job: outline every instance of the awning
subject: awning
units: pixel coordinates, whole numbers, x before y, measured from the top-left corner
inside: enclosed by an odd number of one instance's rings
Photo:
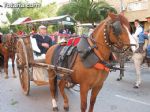
[[[78,24],[79,27],[93,27],[93,24],[91,23],[81,23],[83,24]],[[96,24],[96,26],[100,24],[96,23],[94,23],[95,26]]]
[[[75,25],[73,24],[77,22],[70,16],[68,15],[64,15],[62,16],[53,17],[47,18],[39,19],[25,22],[25,24],[29,24],[32,23],[30,24],[35,23],[40,23],[43,24],[41,23],[55,24],[62,24],[71,25]]]
[[[21,17],[23,18],[18,18],[16,21],[11,24],[12,25],[17,25],[24,24],[26,22],[31,21],[31,18],[27,17]]]

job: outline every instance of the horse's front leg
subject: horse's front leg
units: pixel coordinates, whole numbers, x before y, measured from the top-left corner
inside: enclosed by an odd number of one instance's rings
[[[67,95],[65,93],[64,88],[65,90],[66,81],[64,80],[60,80],[59,85],[60,92],[63,97],[64,101],[64,109],[65,111],[69,111],[69,107]]]
[[[98,85],[92,89],[90,101],[90,105],[89,112],[93,112],[94,106],[94,105],[96,101],[97,96],[103,85],[104,84],[100,84]]]
[[[85,84],[87,84],[85,81],[85,83],[80,85],[80,93],[81,107],[81,112],[86,112],[87,106],[87,95],[89,90],[89,86]]]
[[[8,57],[6,55],[4,58],[4,69],[5,75],[5,79],[8,79]]]
[[[125,70],[120,70],[120,75],[118,79],[117,77],[117,81],[118,81],[122,80],[122,78],[124,75],[124,71]],[[121,62],[118,64],[120,64],[120,68],[123,68],[124,69],[124,61],[122,59]]]
[[[55,73],[54,72],[50,70],[49,72],[48,70],[49,76],[49,81],[50,87],[50,91],[52,99],[53,112],[54,111],[58,111],[58,106],[57,105],[56,98],[57,84],[55,83],[58,83],[54,80],[57,80],[55,76]]]
[[[12,63],[13,73],[13,77],[16,78],[15,71],[14,63],[15,57],[14,55],[12,58]]]

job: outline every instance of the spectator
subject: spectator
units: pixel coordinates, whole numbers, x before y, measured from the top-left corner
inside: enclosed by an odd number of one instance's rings
[[[88,33],[88,37],[90,37],[94,30],[93,28],[90,28]]]
[[[52,44],[52,40],[51,39],[47,34],[47,27],[42,25],[40,26],[39,27],[39,33],[38,33],[34,35],[33,34],[33,38],[35,38],[38,46],[41,52],[40,51],[39,55],[43,54],[47,54],[46,53],[48,49]]]
[[[132,35],[136,38],[139,37],[140,34],[143,33],[144,30],[143,29],[141,25],[140,24],[139,20],[137,18],[134,22],[134,23],[136,30],[134,34]],[[139,38],[139,48],[135,51],[136,53],[141,52],[142,52],[143,48],[143,44],[144,45]]]

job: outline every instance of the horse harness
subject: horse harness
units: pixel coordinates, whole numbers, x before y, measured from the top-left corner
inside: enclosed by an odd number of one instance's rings
[[[106,22],[104,30],[104,39],[105,43],[107,46],[108,47],[109,47],[111,52],[118,53],[124,53],[129,49],[131,45],[124,44],[121,40],[120,36],[122,33],[122,28],[121,24],[119,20],[119,18],[114,21],[111,20]],[[88,39],[88,43],[89,43],[91,47],[90,50],[93,50],[95,54],[96,54],[99,59],[99,63],[105,66],[102,68],[106,69],[107,72],[107,68],[111,70],[122,70],[121,68],[113,67],[114,65],[110,63],[108,63],[104,60],[102,56],[98,51],[97,48],[98,50],[97,44],[101,44],[97,42],[96,41],[94,37],[92,33],[91,35]],[[113,31],[113,33],[117,39],[118,40],[117,43],[115,43],[111,42],[110,35],[109,36],[110,30],[111,27]],[[121,45],[123,46],[123,49],[118,49],[118,46]]]
[[[54,51],[54,55],[53,55],[51,64],[55,65],[56,67],[56,69],[54,71],[58,74],[57,71],[57,66],[61,66],[67,68],[72,69],[74,63],[77,56],[78,53],[84,66],[88,68],[95,66],[98,62],[102,67],[102,69],[108,72],[111,70],[120,70],[122,69],[113,66],[112,64],[108,63],[105,61],[100,53],[97,49],[98,49],[97,44],[100,44],[96,42],[94,37],[92,33],[91,36],[88,38],[81,38],[77,46],[69,46],[61,47],[59,44]],[[118,47],[118,44],[120,44],[124,46],[127,46],[122,43],[124,42],[118,41],[117,43],[113,43],[111,42],[109,32],[110,34],[110,28],[112,27],[114,35],[120,40],[119,37],[120,36],[122,32],[121,27],[122,27],[120,21],[118,20],[116,21],[110,21],[106,22],[104,30],[104,38],[106,45],[110,48],[111,52],[115,52],[124,53],[128,48],[122,50],[118,50],[116,51],[111,47]],[[67,77],[61,77],[70,82],[71,82],[70,75],[67,75]],[[71,65],[67,64],[70,63],[71,63]],[[68,58],[71,57],[73,58]],[[56,75],[58,76],[60,75]]]
[[[106,22],[104,30],[104,40],[106,44],[110,49],[112,52],[123,53],[127,50],[129,49],[130,45],[124,44],[121,40],[120,36],[122,33],[122,26],[119,20],[119,18],[114,21],[111,20]],[[118,40],[117,43],[115,43],[111,42],[110,35],[109,36],[110,30],[111,27],[113,29],[113,33],[117,39]],[[99,44],[99,43],[95,41],[93,34],[91,34],[90,39],[95,45],[98,44]],[[128,47],[120,50],[121,49],[118,49],[116,50],[112,48],[117,48],[120,43],[122,46]]]
[[[2,37],[3,39],[2,44],[4,48],[8,50],[8,52],[15,52],[16,48],[15,47],[15,36],[14,38],[12,33],[11,36],[10,40],[7,39],[7,36]]]

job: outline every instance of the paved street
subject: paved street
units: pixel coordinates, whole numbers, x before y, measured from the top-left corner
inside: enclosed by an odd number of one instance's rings
[[[67,75],[73,71],[70,70],[59,68],[53,66],[49,66],[41,62],[50,62],[57,66],[62,65],[71,68],[75,62],[75,66],[74,69],[79,71],[74,71],[74,73],[82,74],[84,77],[73,76],[73,78],[82,84],[84,83],[82,93],[86,93],[86,87],[91,88],[99,82],[104,81],[99,78],[105,78],[105,74],[100,74],[103,76],[98,78],[94,74],[98,72],[93,68],[85,69],[84,65],[89,66],[95,65],[95,69],[103,68],[107,71],[107,68],[98,63],[103,63],[110,67],[116,60],[117,62],[121,59],[130,61],[125,64],[125,75],[121,81],[117,81],[121,71],[114,71],[110,72],[104,84],[97,97],[93,112],[150,112],[150,69],[145,63],[141,67],[141,77],[140,76],[136,82],[136,74],[134,65],[130,58],[135,59],[134,61],[137,65],[145,61],[149,63],[150,55],[150,0],[0,0],[0,66],[3,65],[3,61],[8,61],[9,65],[8,72],[9,79],[5,79],[5,75],[4,70],[0,68],[0,112],[53,112],[52,101],[56,111],[58,104],[59,112],[65,112],[64,107],[64,102],[59,90],[58,91],[57,104],[55,100],[51,98],[50,89],[50,85],[38,86],[37,85],[48,84],[43,82],[48,80],[47,71],[41,70],[41,68],[58,70],[63,78],[67,78],[61,73],[65,72]],[[80,101],[80,85],[78,84],[70,89],[65,88],[69,101],[69,112],[81,112]],[[26,73],[33,73],[30,78],[28,76],[20,76],[21,82],[20,85],[19,75],[15,64],[16,78],[13,78],[11,63],[7,58],[12,58],[13,61],[16,55],[17,57],[18,68],[21,69],[24,67],[30,70],[19,70],[19,73],[25,74]],[[89,107],[91,98],[91,104],[97,91],[96,85],[94,89],[95,93],[90,99],[91,93],[91,89],[89,92],[87,98],[87,93],[81,97],[87,99],[87,107]],[[24,95],[24,93],[28,93],[28,85],[29,79],[31,79],[30,84],[30,91],[28,96]],[[109,64],[104,62],[108,60],[113,63]],[[83,100],[82,107],[84,111],[84,102]],[[138,88],[134,88],[136,83],[136,87],[141,86]],[[142,77],[142,84],[140,79]],[[25,92],[23,93],[22,87]],[[91,77],[91,74],[95,76]],[[52,80],[55,77],[51,77]],[[67,106],[65,102],[65,108]],[[88,112],[89,108],[87,108],[87,112]]]
[[[149,70],[146,66],[142,67],[142,76],[143,82],[142,86],[138,89],[133,89],[133,85],[135,81],[134,68],[132,64],[128,64],[127,70],[126,70],[124,79],[120,82],[117,82],[116,80],[118,76],[119,72],[112,72],[107,79],[102,89],[97,98],[97,101],[95,105],[95,109],[94,112],[150,112],[150,67]],[[47,86],[40,86],[42,87],[36,86],[33,82],[31,85],[31,89],[30,94],[29,96],[25,96],[22,92],[20,85],[20,83],[18,77],[14,80],[11,75],[9,79],[4,79],[4,73],[0,73],[0,112],[52,112],[52,106],[50,100],[50,96],[49,87]],[[68,112],[79,112],[80,110],[80,100],[79,93],[72,90],[68,91],[67,89],[66,91],[69,96],[70,104],[70,111]],[[60,96],[58,102],[60,112],[64,112],[63,108],[62,99]],[[11,67],[9,70],[9,74],[12,74],[11,73]]]

